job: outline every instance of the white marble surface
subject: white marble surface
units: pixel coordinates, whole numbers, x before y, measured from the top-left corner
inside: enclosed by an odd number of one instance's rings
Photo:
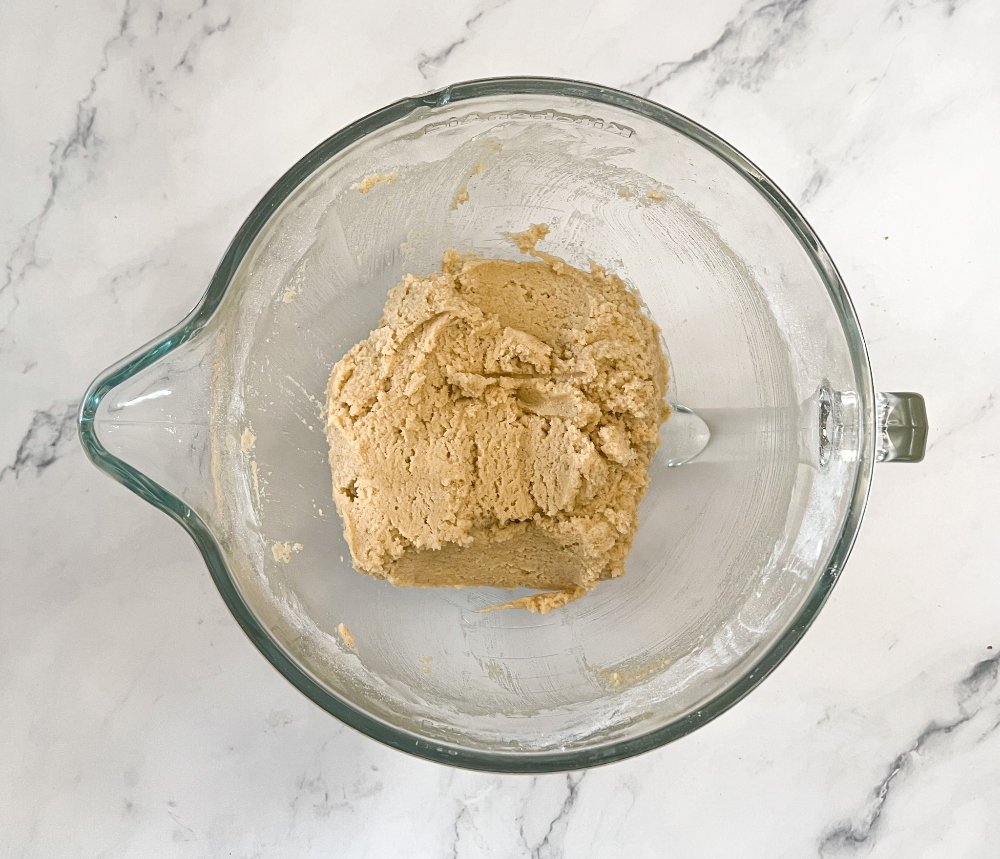
[[[1000,303],[995,262],[1000,121],[999,7],[990,0],[725,0],[710,4],[584,0],[464,0],[452,3],[258,3],[247,0],[85,0],[57,3],[5,0],[0,9],[0,389],[0,855],[39,856],[659,857],[990,857],[1000,855],[1000,531],[995,524],[1000,465]],[[836,259],[856,301],[881,387],[925,393],[933,422],[932,445],[924,465],[880,467],[862,533],[845,575],[811,632],[772,677],[735,709],[674,746],[591,772],[529,779],[454,771],[404,756],[342,727],[288,685],[251,646],[223,606],[193,546],[180,529],[90,466],[76,441],[73,420],[80,396],[97,371],[178,320],[200,295],[230,236],[256,200],[286,167],[330,132],[392,99],[456,80],[513,72],[581,77],[648,95],[708,125],[749,154],[800,204]]]

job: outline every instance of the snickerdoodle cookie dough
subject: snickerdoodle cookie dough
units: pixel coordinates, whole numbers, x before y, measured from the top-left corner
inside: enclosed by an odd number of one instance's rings
[[[407,275],[389,294],[379,326],[335,365],[328,386],[328,435],[335,500],[356,568],[397,585],[529,587],[543,592],[506,604],[545,612],[585,593],[600,580],[620,576],[637,526],[637,509],[648,482],[647,469],[658,444],[659,426],[666,417],[667,367],[656,325],[644,314],[639,299],[619,278],[592,263],[589,273],[534,248],[548,228],[538,225],[511,237],[535,260],[515,261],[445,253],[441,272],[426,276]]]

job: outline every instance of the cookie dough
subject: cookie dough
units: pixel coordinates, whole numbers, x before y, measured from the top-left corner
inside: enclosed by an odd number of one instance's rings
[[[660,423],[666,418],[667,367],[657,326],[645,315],[638,297],[617,277],[592,262],[588,273],[534,247],[548,229],[539,225],[511,237],[533,260],[511,261],[445,252],[441,273],[407,277],[389,293],[380,326],[335,364],[328,385],[328,435],[335,501],[356,568],[397,585],[529,587],[543,592],[506,604],[544,613],[582,595],[601,580],[621,575],[637,524],[637,508],[648,483],[647,470],[658,443]]]

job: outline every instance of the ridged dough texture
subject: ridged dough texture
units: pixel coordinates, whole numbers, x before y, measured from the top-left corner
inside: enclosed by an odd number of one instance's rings
[[[389,293],[380,325],[335,364],[328,384],[328,435],[335,501],[356,568],[397,585],[529,587],[543,592],[508,604],[543,612],[588,592],[598,581],[623,574],[662,421],[666,418],[667,366],[657,328],[623,280],[592,263],[588,273],[533,247],[548,232],[541,224],[511,238],[537,259],[513,261],[445,253],[440,274],[407,277]]]

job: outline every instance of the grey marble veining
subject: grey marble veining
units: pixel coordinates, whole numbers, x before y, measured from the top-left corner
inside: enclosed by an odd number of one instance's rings
[[[1000,182],[994,155],[1000,126],[999,8],[988,0],[661,2],[466,0],[452,4],[261,4],[238,0],[41,4],[12,0],[0,9],[0,186],[4,189],[0,236],[0,666],[4,731],[0,735],[0,854],[23,856],[518,856],[990,857],[1000,854],[1000,537],[995,511],[1000,474],[1000,311],[992,253]],[[925,394],[933,425],[927,460],[918,467],[880,467],[859,542],[833,597],[799,647],[749,699],[682,742],[627,762],[582,773],[526,778],[453,771],[392,752],[340,725],[296,693],[255,651],[229,617],[190,541],[174,525],[89,466],[75,440],[74,416],[87,384],[99,371],[177,321],[196,302],[233,232],[265,189],[301,154],[347,122],[396,98],[468,78],[521,72],[606,82],[665,103],[718,132],[745,152],[800,204],[837,261],[859,311],[879,385]]]

